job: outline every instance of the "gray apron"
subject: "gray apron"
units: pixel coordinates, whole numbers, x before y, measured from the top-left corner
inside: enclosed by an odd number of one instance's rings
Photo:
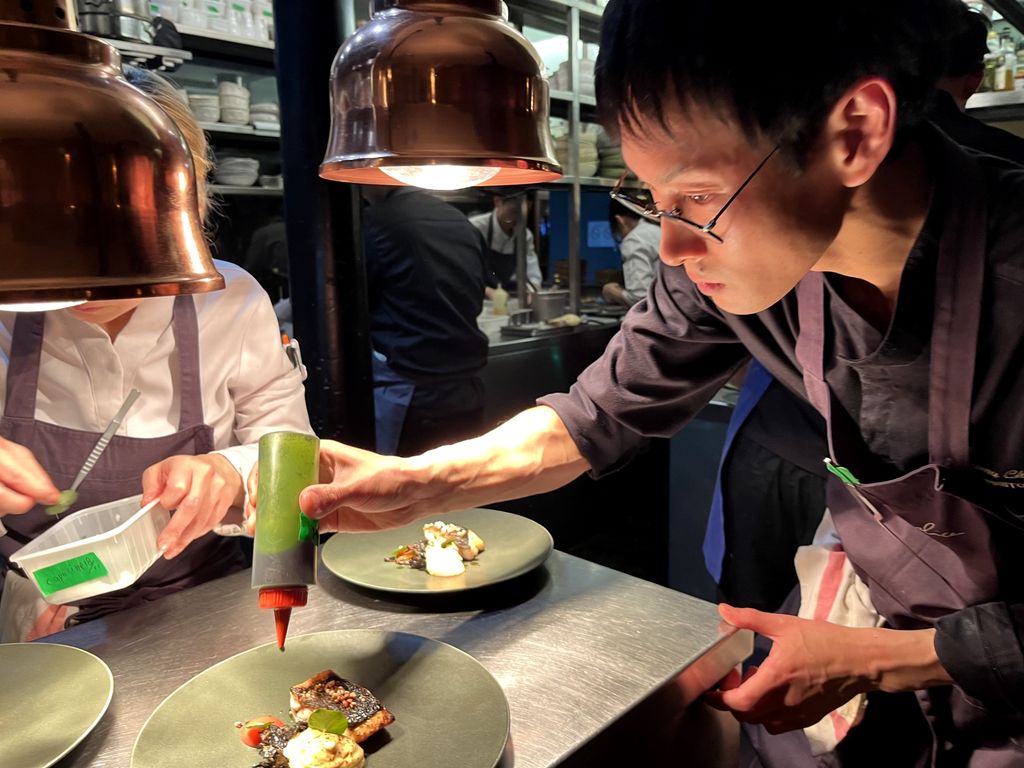
[[[950,234],[942,239],[938,261],[929,376],[928,464],[892,481],[848,484],[831,477],[827,491],[828,507],[851,564],[869,587],[875,607],[892,628],[910,630],[928,628],[940,617],[972,605],[1019,598],[1023,589],[1017,568],[1021,530],[978,502],[972,490],[969,433],[975,363],[985,269],[986,199],[979,168],[962,156],[949,154],[953,165],[945,189]],[[834,752],[814,758],[802,730],[771,737],[762,726],[744,726],[744,734],[757,755],[745,755],[740,765],[791,768],[864,765],[925,766],[967,765],[977,768],[1024,766],[1024,721],[1000,711],[987,710],[951,685],[909,694],[870,694],[864,720],[850,731]],[[870,477],[876,464],[851,417],[836,403],[825,379],[828,318],[823,274],[810,272],[798,286],[800,333],[796,349],[809,399],[827,420],[831,460],[861,478]]]
[[[181,395],[178,432],[162,437],[138,438],[115,435],[79,490],[79,497],[72,511],[141,493],[141,476],[149,466],[174,455],[202,455],[214,449],[212,428],[204,425],[197,322],[194,303],[190,295],[175,298],[172,322],[178,356]],[[29,448],[58,488],[68,488],[98,439],[99,433],[66,428],[34,419],[45,317],[43,313],[20,314],[15,322],[7,380],[5,409],[0,424],[0,436]],[[159,559],[133,586],[76,603],[80,609],[68,622],[79,623],[145,602],[241,569],[244,564],[237,540],[206,533],[172,560]],[[38,505],[26,514],[5,516],[6,536],[0,537],[0,564],[7,566],[9,556],[57,522]]]

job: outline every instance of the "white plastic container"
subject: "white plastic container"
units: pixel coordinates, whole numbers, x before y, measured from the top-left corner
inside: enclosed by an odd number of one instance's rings
[[[121,589],[134,583],[162,554],[157,546],[157,537],[169,521],[170,514],[154,501],[140,508],[140,495],[80,510],[68,516],[12,555],[10,559],[23,569],[47,602],[58,605]]]

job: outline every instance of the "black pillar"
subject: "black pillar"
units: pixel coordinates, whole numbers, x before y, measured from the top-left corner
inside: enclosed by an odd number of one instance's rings
[[[319,436],[363,447],[373,447],[373,410],[365,267],[361,241],[358,187],[322,180],[317,173],[327,145],[330,122],[329,80],[331,64],[342,40],[339,4],[330,1],[302,2],[274,0],[276,44],[275,56],[281,116],[281,134],[285,217],[289,253],[290,285],[295,335],[301,346],[309,377],[306,382],[307,403],[313,428]]]

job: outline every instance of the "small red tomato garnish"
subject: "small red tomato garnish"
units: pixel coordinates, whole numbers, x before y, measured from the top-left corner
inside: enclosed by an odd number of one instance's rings
[[[284,726],[284,722],[278,718],[268,715],[251,718],[239,726],[240,730],[240,740],[247,746],[256,748],[260,747],[261,733],[271,725],[282,727]]]

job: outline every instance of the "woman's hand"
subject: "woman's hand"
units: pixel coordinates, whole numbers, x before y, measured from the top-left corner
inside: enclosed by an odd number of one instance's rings
[[[723,605],[719,610],[724,619],[735,626],[752,630],[774,641],[771,651],[762,666],[749,670],[742,680],[736,672],[729,675],[716,690],[706,694],[707,702],[717,709],[732,712],[739,721],[763,724],[771,734],[811,726],[858,694],[877,689],[888,691],[914,690],[950,682],[949,678],[939,663],[934,648],[934,630],[905,631],[850,627]]]
[[[51,505],[59,501],[59,491],[45,471],[40,465],[30,450],[19,444],[0,438],[0,516],[26,513],[38,504]]]
[[[320,520],[320,531],[335,531],[365,532],[397,527],[435,511],[438,506],[426,504],[435,495],[430,492],[430,486],[411,481],[411,468],[409,460],[374,453],[333,441],[323,440],[320,444],[320,484],[307,487],[299,497],[300,508],[309,518]],[[248,530],[253,531],[258,489],[258,464],[248,477],[248,498],[245,517]]]
[[[181,553],[189,543],[213,529],[232,506],[242,506],[244,499],[244,486],[237,469],[224,457],[218,454],[207,454],[195,456],[174,456],[152,465],[143,473],[143,505],[157,498],[161,506],[174,512],[170,521],[158,538],[158,546],[165,550],[164,557],[170,559]]]

